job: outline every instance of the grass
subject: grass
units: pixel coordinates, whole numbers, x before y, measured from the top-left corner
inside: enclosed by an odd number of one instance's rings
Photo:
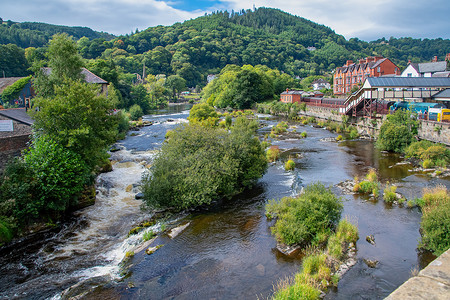
[[[319,299],[321,291],[326,291],[329,286],[337,286],[339,281],[339,276],[336,274],[331,274],[339,268],[333,261],[342,259],[348,247],[348,243],[353,242],[354,244],[359,237],[357,227],[345,219],[340,221],[335,233],[329,236],[327,248],[324,252],[320,252],[317,248],[313,248],[308,255],[304,257],[301,271],[295,275],[294,279],[285,279],[278,282],[274,288],[275,292],[272,298],[276,300],[281,299]]]
[[[156,234],[151,230],[148,231],[143,234],[143,238],[142,238],[144,242],[150,240],[156,236]]]
[[[422,237],[419,247],[433,252],[436,256],[440,255],[450,247],[450,196],[445,186],[439,185],[432,188],[425,188],[423,192],[423,199],[417,201],[422,209],[421,231]]]

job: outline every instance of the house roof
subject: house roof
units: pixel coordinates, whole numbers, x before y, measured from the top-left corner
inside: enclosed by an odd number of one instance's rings
[[[370,77],[365,80],[369,83],[371,87],[406,87],[404,88],[413,87],[431,88],[436,87],[450,87],[450,78],[434,77]]]
[[[434,95],[433,98],[449,98],[450,100],[450,89],[446,89]]]
[[[81,70],[81,74],[83,75],[85,80],[87,83],[104,84],[108,84],[108,82],[99,77],[87,69],[86,68],[82,68]],[[51,73],[51,68],[47,67],[42,68],[42,69],[45,75],[50,75]]]
[[[25,108],[14,108],[12,109],[4,109],[0,110],[0,115],[4,116],[8,118],[31,126],[34,122],[34,121],[27,113]]]
[[[327,81],[322,78],[320,78],[315,80],[311,83],[314,84],[322,84],[320,83],[324,84],[328,83]]]
[[[388,59],[386,58],[382,58],[384,59],[381,59],[375,62],[371,68],[375,68]]]
[[[430,73],[439,72],[445,71],[447,66],[447,62],[445,61],[437,61],[439,62],[420,63],[418,65],[420,74],[421,73],[427,73],[432,72]]]
[[[0,78],[0,93],[4,93],[2,92],[9,86],[13,84],[20,79],[25,78],[23,77],[8,77],[4,78]]]
[[[285,91],[280,94],[283,95],[295,95],[293,94],[301,95],[305,92],[304,91],[292,90],[288,90],[290,91]]]
[[[432,73],[432,77],[450,77],[450,71],[444,71],[442,72],[437,72],[433,74]]]

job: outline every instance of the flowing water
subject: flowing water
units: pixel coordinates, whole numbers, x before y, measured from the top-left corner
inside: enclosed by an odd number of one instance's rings
[[[140,209],[141,202],[134,199],[141,176],[164,139],[165,132],[186,121],[188,113],[182,105],[168,111],[145,117],[155,123],[131,134],[117,145],[123,150],[112,153],[113,171],[99,176],[97,183],[97,200],[95,205],[80,211],[57,232],[48,232],[26,243],[18,243],[7,249],[2,249],[0,288],[0,298],[21,298],[36,299],[58,297],[62,291],[76,284],[81,292],[90,292],[84,297],[95,299],[160,299],[165,298],[188,299],[252,299],[269,297],[277,281],[292,275],[301,267],[301,256],[288,257],[276,251],[276,243],[270,232],[271,223],[264,217],[264,205],[269,200],[297,194],[303,186],[320,180],[343,198],[345,216],[358,225],[360,236],[357,246],[357,264],[343,276],[337,289],[327,295],[326,299],[382,299],[411,276],[411,269],[422,268],[433,258],[419,253],[415,249],[420,238],[419,227],[421,214],[417,208],[410,209],[353,195],[346,195],[335,185],[356,176],[363,177],[370,167],[376,168],[382,182],[397,183],[399,192],[409,199],[420,197],[423,187],[443,184],[450,188],[450,180],[434,179],[411,171],[412,166],[398,163],[402,161],[400,157],[375,150],[371,141],[350,141],[338,143],[331,141],[337,135],[322,129],[297,124],[297,132],[307,131],[308,137],[302,140],[294,136],[274,142],[284,151],[281,161],[270,165],[268,171],[255,187],[229,200],[219,201],[206,210],[196,211],[187,216],[169,221],[167,226],[188,225],[181,233],[172,238],[162,233],[150,246],[164,245],[151,256],[142,251],[137,252],[124,267],[119,266],[126,253],[141,243],[142,234],[127,237],[129,230],[135,225],[150,218],[149,213]],[[262,136],[279,120],[261,117],[265,127],[259,131]],[[296,171],[284,172],[283,161],[292,157],[296,163]],[[362,259],[379,260],[377,268],[369,268]],[[376,245],[365,242],[365,236],[374,234]],[[146,230],[160,231],[160,223]]]

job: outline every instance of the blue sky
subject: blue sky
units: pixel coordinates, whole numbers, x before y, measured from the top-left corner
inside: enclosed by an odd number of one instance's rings
[[[201,0],[197,1],[189,0],[124,0],[2,0],[0,6],[0,16],[5,20],[9,19],[20,22],[33,21],[72,26],[86,26],[98,31],[104,31],[116,34],[125,34],[133,32],[137,29],[143,30],[151,26],[168,25],[197,17],[216,10],[233,10],[250,9],[254,6],[259,7],[273,7],[327,26],[348,39],[354,37],[364,40],[369,41],[384,37],[445,38],[450,39],[450,9],[447,0],[270,0]]]

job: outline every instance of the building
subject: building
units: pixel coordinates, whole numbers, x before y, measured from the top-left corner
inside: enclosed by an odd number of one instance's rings
[[[302,94],[304,93],[303,91],[293,90],[288,90],[288,88],[285,92],[281,93],[280,97],[280,101],[284,103],[299,103],[301,102]]]
[[[365,79],[370,77],[391,76],[400,75],[400,69],[391,61],[387,58],[384,58],[380,56],[375,56],[371,57],[368,57],[364,59],[360,59],[357,64],[350,60],[348,60],[344,66],[336,69],[333,78],[334,87],[332,92],[336,95],[342,95],[350,92],[353,87],[361,85]]]
[[[32,130],[31,125],[33,124],[33,120],[27,115],[25,108],[16,108],[12,109],[0,109],[0,171],[4,168],[11,156],[18,156],[23,149],[27,148]]]
[[[447,69],[447,63],[450,59],[450,52],[446,57],[446,61],[437,61],[437,57],[435,56],[432,62],[424,63],[412,63],[409,61],[407,66],[401,74],[402,77],[449,77],[448,75],[449,73]]]
[[[25,107],[30,98],[34,97],[35,93],[33,88],[31,84],[31,80],[29,80],[18,94],[19,95],[8,104],[19,106],[17,107]],[[11,86],[15,83],[21,79],[25,78],[27,77],[7,77],[5,78],[0,78],[0,98],[1,100],[1,95],[7,87]],[[4,99],[2,99],[2,103],[4,103]]]
[[[84,78],[85,82],[93,84],[97,84],[100,86],[101,92],[106,94],[107,92],[108,85],[109,83],[85,68],[82,68],[81,73]],[[51,68],[46,67],[42,69],[45,75],[50,75],[51,71]]]
[[[331,87],[330,83],[327,81],[321,78],[318,79],[312,82],[312,86],[315,91],[323,89],[330,89]]]

